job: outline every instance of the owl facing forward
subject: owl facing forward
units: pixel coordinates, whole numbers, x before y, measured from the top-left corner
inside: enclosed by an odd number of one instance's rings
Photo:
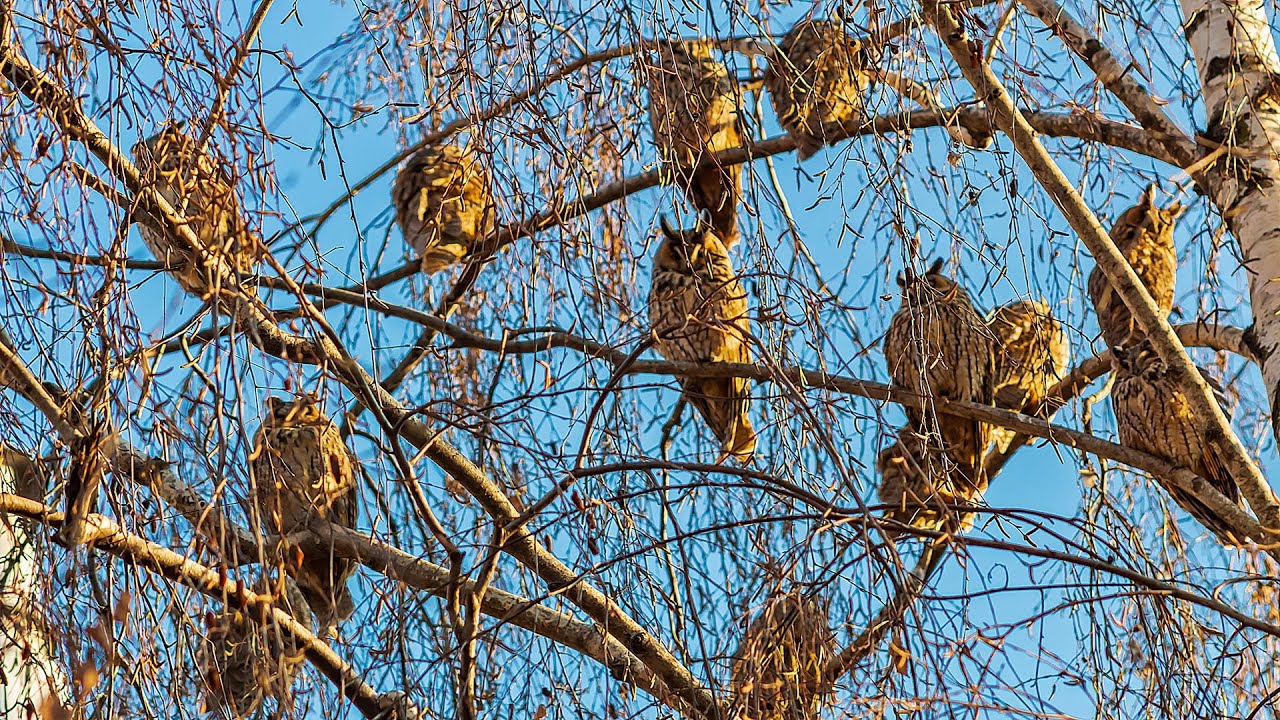
[[[283,535],[306,530],[313,515],[351,529],[357,521],[358,497],[355,462],[342,440],[338,427],[322,412],[313,396],[303,395],[291,401],[273,397],[267,399],[268,414],[257,433],[252,459],[258,511],[270,532]],[[356,567],[355,561],[336,557],[328,548],[304,553],[300,559],[285,557],[283,566],[294,578],[323,630],[327,631],[350,616],[353,611],[353,602],[346,584]]]
[[[941,271],[942,262],[939,258],[924,275],[907,274],[899,278],[902,294],[902,305],[892,319],[884,340],[884,352],[891,378],[898,387],[926,398],[934,397],[989,405],[992,401],[995,381],[994,343],[983,319],[975,309],[966,291]],[[909,406],[904,409],[911,426],[923,435],[939,435],[957,472],[977,491],[985,490],[982,462],[990,431],[989,425],[975,420],[938,414],[928,405],[923,409]]]
[[[715,60],[706,44],[680,42],[661,43],[643,70],[647,77],[650,96],[649,117],[659,155],[695,207],[710,213],[712,227],[729,248],[738,240],[737,213],[741,192],[742,165],[719,165],[713,154],[742,145],[741,94],[736,81],[725,65]]]
[[[406,240],[420,256],[422,271],[431,275],[460,261],[476,250],[479,242],[493,232],[495,217],[492,182],[489,170],[467,145],[445,144],[425,147],[409,158],[396,177],[393,188],[393,201],[397,220]]]
[[[1115,348],[1116,375],[1111,397],[1120,442],[1125,446],[1154,455],[1172,464],[1186,468],[1202,477],[1229,500],[1239,504],[1240,490],[1229,469],[1218,441],[1211,439],[1193,413],[1190,402],[1168,368],[1145,339],[1132,347]],[[1246,539],[1237,536],[1226,521],[1197,498],[1161,478],[1155,478],[1174,501],[1227,545],[1237,545]],[[1220,384],[1201,370],[1201,374],[1214,390],[1221,407],[1227,408]]]
[[[1066,332],[1045,303],[1035,300],[1024,300],[1005,305],[995,310],[988,318],[987,325],[995,341],[995,372],[994,403],[996,407],[1020,412],[1035,410],[1047,397],[1048,391],[1067,374],[1070,360],[1070,350]],[[993,439],[1000,452],[1006,451],[1015,432],[1006,428],[993,428]]]
[[[1168,315],[1173,307],[1177,266],[1174,232],[1177,220],[1187,208],[1176,202],[1163,209],[1155,204],[1156,185],[1146,188],[1138,203],[1123,213],[1113,226],[1109,236],[1146,287],[1163,315]],[[1095,268],[1089,276],[1087,289],[1096,311],[1103,338],[1110,348],[1134,344],[1142,338],[1141,328],[1101,268]]]
[[[807,598],[800,592],[792,591],[772,599],[750,623],[734,656],[731,668],[731,686],[740,716],[754,720],[814,720],[831,699],[830,684],[825,676],[826,665],[834,658],[836,650],[825,600]]]
[[[865,91],[870,78],[863,68],[866,64],[859,42],[847,33],[839,22],[827,20],[803,20],[792,27],[771,56],[763,79],[780,124],[796,142],[799,160],[807,159],[824,146],[823,126],[855,122],[863,115]]]
[[[197,140],[183,132],[183,123],[171,123],[155,135],[134,145],[132,153],[144,183],[158,191],[186,223],[200,245],[199,251],[179,243],[164,227],[145,217],[139,224],[140,235],[157,260],[168,266],[174,278],[185,291],[201,298],[219,291],[218,273],[214,270],[218,260],[225,263],[228,269],[240,273],[251,273],[266,253],[259,236],[249,229],[228,170],[206,150],[197,152]]]
[[[208,632],[199,656],[199,666],[205,689],[204,702],[207,710],[232,719],[252,717],[267,698],[274,698],[285,712],[291,704],[291,689],[305,659],[305,647],[272,617],[263,612],[225,608],[208,620]],[[258,582],[257,592],[277,596],[272,604],[289,613],[300,625],[312,632],[316,630],[314,616],[298,586],[286,576],[273,588],[263,579]]]
[[[658,351],[669,361],[707,363],[750,363],[751,357],[748,342],[750,327],[746,294],[736,274],[726,248],[704,214],[695,230],[674,230],[662,219],[662,240],[654,260],[649,301],[649,320]],[[745,463],[753,455],[757,437],[749,417],[750,381],[745,378],[680,378],[685,399],[696,408],[721,443],[723,454]]]
[[[976,486],[954,471],[955,466],[948,461],[936,436],[923,435],[909,427],[899,428],[896,441],[877,454],[876,465],[880,478],[877,495],[883,504],[890,506],[885,512],[885,518],[923,529],[944,529],[954,532],[966,532],[973,527],[973,514],[964,514],[945,506],[971,505],[980,501],[985,488]],[[899,534],[894,528],[885,528],[890,539]]]

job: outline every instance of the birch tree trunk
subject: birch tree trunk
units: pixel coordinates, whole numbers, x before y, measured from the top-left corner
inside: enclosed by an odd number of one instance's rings
[[[1280,438],[1280,404],[1280,353],[1275,352],[1280,343],[1280,268],[1280,130],[1280,61],[1263,4],[1260,0],[1181,0],[1185,32],[1196,61],[1208,120],[1204,136],[1220,153],[1216,167],[1220,181],[1213,199],[1238,240],[1248,278],[1254,324],[1250,340],[1259,358],[1272,407],[1272,431]]]
[[[69,717],[65,709],[69,703],[67,678],[56,660],[56,647],[39,599],[39,573],[34,532],[39,524],[11,517],[0,523],[0,717],[18,720],[41,720]],[[38,500],[43,500],[43,489],[37,469],[27,457],[6,446],[0,446],[0,492],[8,492]]]

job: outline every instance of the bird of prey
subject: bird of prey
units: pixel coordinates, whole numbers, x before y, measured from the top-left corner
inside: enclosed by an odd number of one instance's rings
[[[1166,315],[1173,309],[1177,264],[1174,235],[1177,220],[1187,209],[1176,201],[1163,209],[1155,204],[1156,185],[1152,184],[1146,189],[1137,204],[1124,212],[1113,226],[1110,235],[1117,247],[1151,294],[1162,314]],[[1096,311],[1103,338],[1110,348],[1131,345],[1142,339],[1142,330],[1101,268],[1094,268],[1088,279],[1087,289]]]
[[[158,261],[164,263],[180,286],[187,292],[202,298],[219,293],[221,289],[216,266],[222,264],[228,272],[251,273],[265,255],[265,248],[259,236],[251,230],[244,215],[229,172],[207,149],[198,152],[197,140],[183,132],[183,123],[169,123],[156,135],[136,143],[131,151],[143,181],[155,189],[186,222],[201,247],[193,248],[183,243],[153,218],[143,217],[139,225],[140,235]]]
[[[825,145],[824,126],[851,122],[863,117],[864,93],[871,78],[864,70],[866,63],[860,43],[844,30],[840,22],[829,20],[803,20],[792,27],[770,57],[763,81],[780,124],[795,141],[799,159],[807,159]]]
[[[995,341],[995,369],[994,402],[997,407],[1020,412],[1035,410],[1047,397],[1047,392],[1067,374],[1070,360],[1070,348],[1065,330],[1053,316],[1047,304],[1037,300],[1021,300],[999,307],[988,317],[987,324]],[[1015,432],[1006,428],[992,428],[994,445],[1002,452],[1006,451]]]
[[[823,707],[829,704],[832,698],[829,679],[825,677],[825,668],[835,655],[835,640],[829,624],[827,603],[822,598],[807,598],[797,590],[773,597],[750,623],[734,655],[731,668],[731,687],[738,716],[755,720],[815,720]]]
[[[954,465],[948,461],[937,438],[924,435],[907,426],[899,429],[896,441],[881,451],[876,458],[876,468],[880,476],[878,495],[881,502],[892,507],[885,511],[886,518],[924,529],[945,529],[955,532],[966,532],[973,527],[973,514],[957,514],[944,509],[944,505],[976,504],[981,498],[983,488],[976,487],[954,472]],[[885,529],[891,538],[898,534],[892,529]]]
[[[1240,489],[1232,476],[1218,441],[1209,437],[1192,411],[1191,404],[1165,363],[1145,339],[1132,346],[1112,349],[1116,360],[1116,377],[1111,397],[1120,443],[1128,447],[1145,452],[1192,471],[1206,480],[1232,503],[1240,503]],[[1237,545],[1246,540],[1233,531],[1230,524],[1203,502],[1165,479],[1155,478],[1177,504],[1218,537],[1224,544]],[[1214,390],[1221,407],[1227,407],[1219,384],[1201,369],[1201,374]]]
[[[710,227],[710,220],[704,212],[694,230],[672,230],[665,217],[661,220],[663,238],[654,260],[649,301],[649,320],[658,351],[669,361],[708,363],[750,363],[749,339],[751,330],[748,314],[747,297],[720,236]],[[680,378],[685,399],[697,409],[721,443],[723,457],[731,456],[744,463],[754,454],[757,438],[749,417],[750,380],[738,377]]]
[[[495,208],[490,170],[473,151],[470,145],[440,144],[425,147],[411,156],[395,177],[392,195],[397,220],[406,240],[417,251],[423,272],[430,274],[440,271],[460,261],[477,249],[477,244],[493,231],[495,224]]]
[[[924,436],[939,435],[958,476],[953,482],[967,482],[974,493],[985,491],[986,481],[982,468],[984,451],[989,439],[989,425],[976,420],[939,414],[928,403],[929,397],[991,405],[995,381],[994,342],[982,318],[975,309],[966,290],[941,272],[942,262],[940,258],[922,275],[908,273],[899,278],[903,303],[892,319],[884,340],[884,352],[895,386],[926,398],[926,405],[922,408],[907,406],[905,410],[911,427]]]
[[[716,60],[704,42],[662,42],[644,69],[647,76],[650,96],[649,117],[659,155],[695,207],[710,213],[712,227],[727,247],[732,247],[739,237],[737,214],[741,191],[742,165],[721,165],[713,156],[716,152],[742,146],[741,93],[736,80],[725,65]]]
[[[257,433],[252,458],[258,512],[270,532],[283,536],[307,529],[313,517],[319,517],[351,529],[357,521],[358,495],[355,461],[343,441],[338,427],[321,410],[315,396],[303,394],[290,401],[274,397],[267,398],[268,413]],[[337,557],[327,548],[284,559],[284,567],[294,578],[323,631],[327,632],[353,614],[353,602],[346,584],[356,567],[355,561]]]

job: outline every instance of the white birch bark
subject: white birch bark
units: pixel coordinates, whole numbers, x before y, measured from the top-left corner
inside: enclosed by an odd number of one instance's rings
[[[70,704],[68,680],[56,660],[56,647],[41,603],[35,539],[36,523],[11,517],[0,523],[0,717],[18,720],[37,720],[66,716],[63,710]],[[0,492],[7,492],[43,501],[43,489],[36,469],[28,458],[6,446],[0,445]]]
[[[1237,238],[1247,271],[1254,325],[1250,340],[1259,359],[1272,406],[1273,431],[1280,437],[1280,406],[1280,353],[1275,351],[1280,344],[1280,113],[1280,61],[1263,3],[1258,0],[1180,0],[1185,22],[1184,31],[1196,60],[1207,118],[1205,138],[1224,147],[1215,169],[1220,182],[1213,198]]]

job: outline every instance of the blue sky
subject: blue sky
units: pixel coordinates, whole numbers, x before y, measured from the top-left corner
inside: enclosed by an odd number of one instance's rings
[[[800,236],[835,299],[819,291],[811,269],[798,259],[764,161],[754,163],[747,200],[758,212],[745,226],[736,259],[756,306],[775,308],[795,324],[756,328],[782,360],[882,381],[886,372],[876,344],[898,302],[893,279],[904,265],[903,235],[919,240],[917,267],[943,255],[985,309],[1021,296],[1044,297],[1073,328],[1073,355],[1082,359],[1101,348],[1082,288],[1092,262],[1004,141],[984,153],[953,148],[941,131],[923,131],[909,139],[864,137],[834,147],[798,167],[790,154],[771,160]],[[386,79],[397,58],[421,56],[425,67],[447,66],[455,47],[446,42],[392,48],[383,41],[423,30],[422,18],[378,26],[388,10],[355,4],[274,7],[261,34],[261,47],[290,50],[293,73],[270,53],[250,56],[256,89],[232,97],[232,121],[266,127],[281,138],[268,151],[278,190],[248,190],[249,204],[293,220],[319,211],[420,133],[520,89],[549,59],[611,46],[634,29],[713,27],[719,36],[756,32],[749,13],[697,8],[594,6],[514,10],[498,19],[538,36],[533,52],[509,61],[484,40],[485,18],[475,19],[460,36],[477,40],[489,83],[463,82],[457,97],[439,97],[448,75],[413,68],[403,86]],[[832,619],[858,631],[887,595],[886,574],[813,519],[714,530],[735,521],[803,510],[739,488],[672,490],[668,507],[655,499],[661,477],[634,473],[581,482],[576,490],[600,503],[593,530],[569,503],[544,532],[564,558],[583,570],[670,534],[702,530],[687,540],[598,568],[600,582],[627,597],[631,609],[697,658],[722,655],[736,644],[735,618],[770,589],[755,565],[768,555],[797,561],[796,576],[805,582],[832,581]],[[1077,717],[1135,714],[1140,701],[1117,690],[1102,646],[1126,641],[1110,623],[1126,614],[1123,598],[1041,613],[1082,596],[1109,596],[1111,579],[1056,565],[1030,565],[1006,552],[974,549],[962,565],[952,559],[935,585],[939,598],[912,618],[903,643],[932,661],[906,676],[882,679],[883,658],[851,679],[849,713],[874,705],[877,686],[890,695],[953,693],[934,713],[959,712],[967,685],[983,687],[982,702]],[[638,342],[656,213],[689,214],[671,188],[660,188],[626,199],[626,216],[614,226],[593,220],[517,242],[487,270],[460,322],[493,337],[511,328],[556,324],[603,341]],[[566,351],[502,362],[442,349],[411,380],[404,394],[413,404],[475,398],[476,388],[440,376],[461,357],[500,374],[487,413],[510,422],[489,447],[458,431],[453,439],[503,481],[524,480],[535,499],[571,464],[583,434],[585,414],[609,370]],[[550,185],[561,183],[568,198],[656,161],[644,127],[617,168],[596,145],[540,148],[514,134],[521,126],[552,133],[572,121],[631,124],[641,110],[616,97],[580,117],[568,105],[574,96],[561,86],[538,98],[539,114],[522,107],[513,121],[489,123],[480,133],[496,153],[499,186],[523,189],[503,210],[508,221],[542,208]],[[763,428],[761,465],[848,505],[874,501],[874,454],[903,416],[897,408],[816,393],[850,476],[842,480],[776,386],[757,386],[756,424]],[[427,632],[440,607],[365,572],[356,584],[361,605],[348,650],[379,687],[447,688],[443,628]],[[1149,482],[1112,471],[1086,482],[1072,451],[1048,446],[1024,449],[986,495],[990,505],[1076,518],[1102,505],[1142,523],[1158,498]],[[389,175],[361,193],[300,250],[339,286],[397,265],[408,258],[387,210]],[[503,678],[493,711],[516,716],[545,701],[555,714],[576,712],[563,687],[577,676],[584,709],[619,700],[604,673],[518,634],[486,659],[528,672],[526,683]],[[1150,181],[1173,172],[1153,162],[1050,138],[1045,141],[1108,225]],[[1218,225],[1200,202],[1179,225],[1181,322],[1194,320],[1210,306],[1237,308],[1242,284],[1230,251],[1209,271],[1209,242]],[[600,432],[619,431],[593,461],[657,452],[660,428],[677,396],[670,382],[638,376],[606,404]],[[1033,21],[1021,20],[1003,63],[1036,67],[1039,96],[1049,109],[1084,108],[1124,117],[1083,80]],[[1160,16],[1152,33],[1130,37],[1113,25],[1114,44],[1171,55],[1135,58],[1190,128],[1194,95],[1168,77],[1192,72],[1177,43],[1152,43],[1174,21]],[[239,410],[249,425],[263,395],[310,379],[254,357],[245,365],[217,352],[200,358],[219,388],[248,387]],[[369,370],[384,376],[417,331],[397,322],[335,310],[345,340]],[[143,338],[172,332],[197,306],[161,277],[134,290],[131,303]],[[164,119],[200,112],[201,87],[164,89],[172,104],[150,103],[137,129],[105,109],[101,120],[126,148]],[[173,406],[179,428],[217,428],[232,456],[248,432],[210,408]],[[447,274],[382,290],[385,300],[431,308],[453,279]],[[192,441],[172,447],[190,476],[208,479],[225,470],[216,454]],[[715,456],[707,433],[685,418],[672,457],[708,461]],[[355,440],[375,488],[381,482],[393,509],[405,507],[368,438]],[[909,44],[895,60],[928,78],[944,71],[925,46]],[[1240,570],[1243,562],[1202,537],[1189,545],[1192,559]],[[1062,546],[1022,523],[988,526],[982,536]],[[413,617],[422,633],[391,649],[384,632],[395,625],[388,603]],[[606,94],[627,87],[629,63],[620,59],[592,78]],[[180,393],[183,358],[165,361],[159,396]],[[809,10],[807,5],[768,8],[775,32]],[[687,565],[676,611],[666,574],[668,559]],[[436,499],[449,504],[440,472],[424,463],[417,468]],[[1248,405],[1264,397],[1252,368],[1235,383]],[[122,71],[144,87],[158,69],[144,56]],[[316,718],[349,712],[311,693],[303,703]],[[428,121],[407,128],[398,121],[425,95]],[[370,488],[363,528],[384,533],[392,518],[376,517]],[[473,510],[452,508],[447,514],[472,542]],[[250,10],[241,3],[218,20],[223,28],[240,28]],[[1093,409],[1092,430],[1111,436],[1106,401]],[[528,451],[501,458],[504,441],[539,446],[550,458]],[[102,250],[112,237],[101,232],[66,246]],[[537,596],[542,589],[509,573],[507,589]],[[989,662],[1009,688],[969,676]],[[403,544],[422,552],[423,538],[402,519]],[[1219,286],[1203,304],[1195,287],[1209,273]],[[1173,514],[1190,540],[1204,533],[1175,508]],[[1246,433],[1271,467],[1267,434]],[[1221,681],[1189,678],[1185,687],[1215,692]],[[674,472],[665,480],[675,487],[708,479]],[[891,113],[897,98],[881,92],[870,104]],[[600,556],[584,552],[585,538],[601,533]],[[1187,571],[1173,549],[1161,571]],[[649,491],[624,506],[636,516],[627,521],[619,495]],[[131,232],[130,255],[146,258],[145,245]],[[1058,420],[1079,427],[1078,406],[1071,406]],[[1224,574],[1210,569],[1188,577],[1201,584]],[[765,101],[765,135],[780,132]],[[224,154],[243,160],[240,150],[216,135]],[[679,613],[704,631],[679,631]],[[159,424],[136,423],[143,442]],[[455,408],[456,417],[478,428],[477,418]],[[637,700],[626,711],[656,716]],[[1234,310],[1229,321],[1247,325],[1246,312]],[[1155,522],[1144,522],[1145,540],[1152,544]],[[976,638],[1007,631],[1003,643]],[[424,661],[395,664],[398,652]],[[283,221],[267,217],[268,234]]]

